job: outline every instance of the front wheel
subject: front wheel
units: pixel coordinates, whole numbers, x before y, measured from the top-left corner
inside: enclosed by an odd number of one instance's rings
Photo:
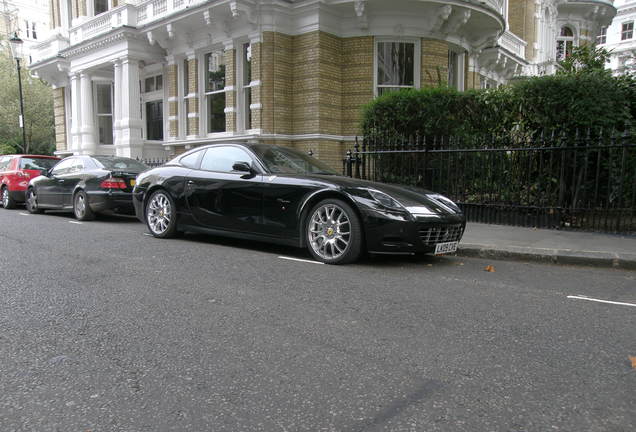
[[[15,208],[16,203],[15,202],[11,197],[7,186],[3,186],[0,190],[0,195],[2,207],[5,209],[11,209]]]
[[[145,217],[148,228],[153,236],[159,238],[169,238],[177,236],[176,210],[176,206],[171,196],[165,190],[156,190],[149,198],[146,204],[145,211]]]
[[[336,199],[328,199],[320,202],[310,211],[308,220],[305,225],[309,251],[316,260],[328,264],[344,264],[356,261],[361,254],[363,241],[362,236],[362,230],[359,218],[353,208],[343,201]]]
[[[26,195],[26,201],[25,203],[27,211],[32,214],[37,214],[42,213],[42,210],[38,207],[37,196],[36,192],[35,192],[34,188],[29,188]]]

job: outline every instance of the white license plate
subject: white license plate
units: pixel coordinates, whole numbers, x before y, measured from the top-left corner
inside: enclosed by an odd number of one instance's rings
[[[453,242],[437,243],[436,246],[434,255],[439,255],[456,252],[458,245],[458,241]]]

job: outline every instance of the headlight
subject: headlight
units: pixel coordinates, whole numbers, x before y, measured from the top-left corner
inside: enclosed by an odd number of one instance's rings
[[[385,193],[375,190],[369,188],[369,192],[373,199],[383,206],[390,209],[395,210],[404,210],[404,206],[394,199]]]
[[[429,194],[428,197],[444,207],[456,213],[461,213],[461,209],[454,202],[448,198],[440,194]]]

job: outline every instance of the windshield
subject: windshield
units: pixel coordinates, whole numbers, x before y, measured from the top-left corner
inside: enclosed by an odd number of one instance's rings
[[[33,170],[47,170],[53,167],[59,161],[58,159],[40,158],[20,158],[20,169]]]
[[[272,173],[281,174],[318,174],[337,175],[337,173],[326,164],[312,157],[294,149],[276,146],[262,145],[255,145],[250,148],[260,157],[266,168]]]
[[[92,158],[97,161],[98,166],[105,169],[110,170],[128,171],[139,172],[144,171],[150,168],[144,164],[133,159],[122,157],[103,157],[97,156]]]

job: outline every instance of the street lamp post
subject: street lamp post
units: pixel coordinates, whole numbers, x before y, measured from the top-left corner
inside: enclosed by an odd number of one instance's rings
[[[19,124],[22,131],[22,146],[24,153],[29,153],[28,144],[26,140],[24,114],[23,97],[21,75],[20,61],[23,55],[23,41],[18,37],[17,32],[9,40],[13,56],[16,61],[17,71],[18,77],[19,93],[20,111]]]

